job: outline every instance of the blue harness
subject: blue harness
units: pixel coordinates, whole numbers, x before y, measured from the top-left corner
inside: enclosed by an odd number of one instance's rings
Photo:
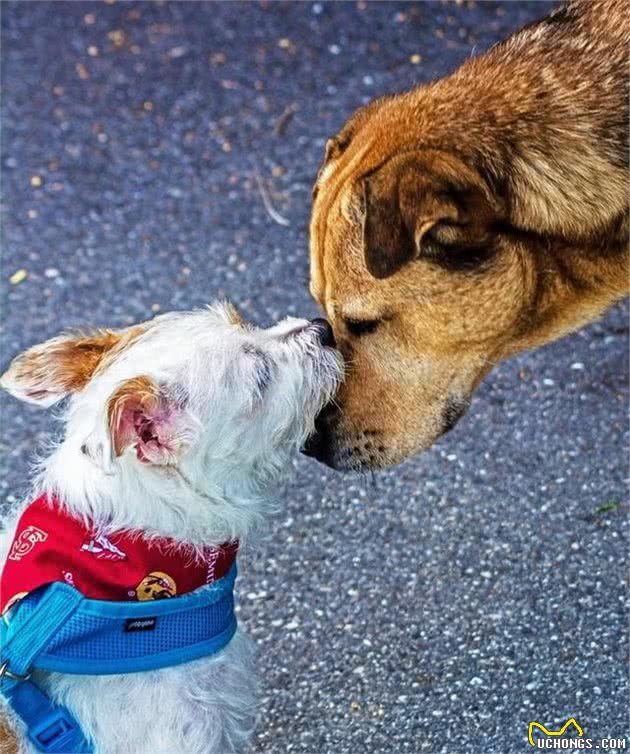
[[[89,754],[94,749],[67,708],[56,706],[30,678],[33,670],[88,675],[133,673],[168,667],[214,654],[226,646],[234,635],[237,624],[234,608],[233,588],[236,576],[236,562],[226,576],[201,590],[176,598],[147,602],[122,602],[87,599],[71,586],[60,582],[37,590],[25,597],[12,611],[9,623],[0,620],[0,691],[27,727],[28,736],[36,749],[47,754]]]

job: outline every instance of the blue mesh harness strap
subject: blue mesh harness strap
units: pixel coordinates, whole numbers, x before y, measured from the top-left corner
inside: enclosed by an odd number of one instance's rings
[[[11,706],[27,725],[29,737],[38,750],[48,752],[92,752],[91,747],[73,718],[65,708],[55,706],[30,679],[30,670],[38,654],[76,610],[83,597],[74,589],[64,588],[62,592],[51,587],[44,592],[38,602],[38,609],[32,612],[32,620],[26,630],[19,632],[9,631],[4,623],[1,632],[2,643],[1,690]]]
[[[11,612],[11,621],[0,624],[0,691],[26,726],[30,740],[39,751],[54,754],[75,754],[91,752],[92,746],[68,710],[53,703],[29,677],[33,670],[89,675],[128,673],[144,671],[176,665],[216,653],[228,644],[236,630],[233,593],[236,570],[235,562],[225,577],[195,592],[171,599],[146,602],[114,602],[87,599],[71,586],[60,582],[52,584],[28,595]]]

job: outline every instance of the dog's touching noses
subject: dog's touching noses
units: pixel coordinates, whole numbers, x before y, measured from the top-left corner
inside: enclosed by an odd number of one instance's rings
[[[333,403],[328,403],[323,408],[315,419],[315,423],[314,430],[307,439],[302,449],[304,454],[322,462],[330,464],[330,460],[328,450],[330,445],[326,431],[326,418],[335,412],[335,407]],[[336,341],[333,329],[330,323],[325,318],[316,318],[311,321],[311,327],[315,329],[319,338],[321,345],[327,348],[336,348]]]
[[[336,348],[336,341],[332,327],[326,319],[320,318],[316,318],[311,321],[311,325],[316,331],[319,337],[321,344],[325,347]]]

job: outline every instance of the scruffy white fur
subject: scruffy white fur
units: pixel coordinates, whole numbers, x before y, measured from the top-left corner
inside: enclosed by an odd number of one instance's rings
[[[342,372],[338,352],[322,345],[318,329],[305,320],[288,319],[269,329],[256,329],[242,323],[231,308],[219,304],[208,310],[163,315],[135,330],[129,343],[105,356],[87,384],[71,394],[65,414],[65,436],[42,463],[31,499],[43,490],[53,491],[71,512],[114,530],[128,527],[198,545],[218,545],[233,537],[249,540],[268,510],[274,487],[290,466],[291,458],[313,428],[315,415],[332,395]],[[252,732],[255,716],[255,681],[250,640],[239,630],[227,647],[216,656],[157,671],[113,676],[49,674],[37,679],[55,701],[68,707],[95,744],[95,754],[227,754],[239,749]],[[149,463],[138,458],[135,444],[117,456],[107,416],[108,403],[122,383],[140,376],[150,378],[177,408],[169,422],[169,447],[166,455]],[[65,376],[55,362],[61,348],[72,347],[71,336],[62,336],[18,357],[1,380],[2,386],[21,399],[49,406],[66,395]],[[4,563],[20,510],[16,512],[0,537],[0,562]],[[20,754],[35,754],[23,735],[20,721],[10,718],[20,737]],[[47,357],[47,369],[36,368]]]

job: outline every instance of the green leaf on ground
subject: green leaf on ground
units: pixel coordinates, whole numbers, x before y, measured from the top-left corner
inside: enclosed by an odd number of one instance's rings
[[[606,503],[599,507],[596,511],[597,514],[601,514],[610,512],[615,510],[621,506],[621,502],[617,501],[611,501]]]

